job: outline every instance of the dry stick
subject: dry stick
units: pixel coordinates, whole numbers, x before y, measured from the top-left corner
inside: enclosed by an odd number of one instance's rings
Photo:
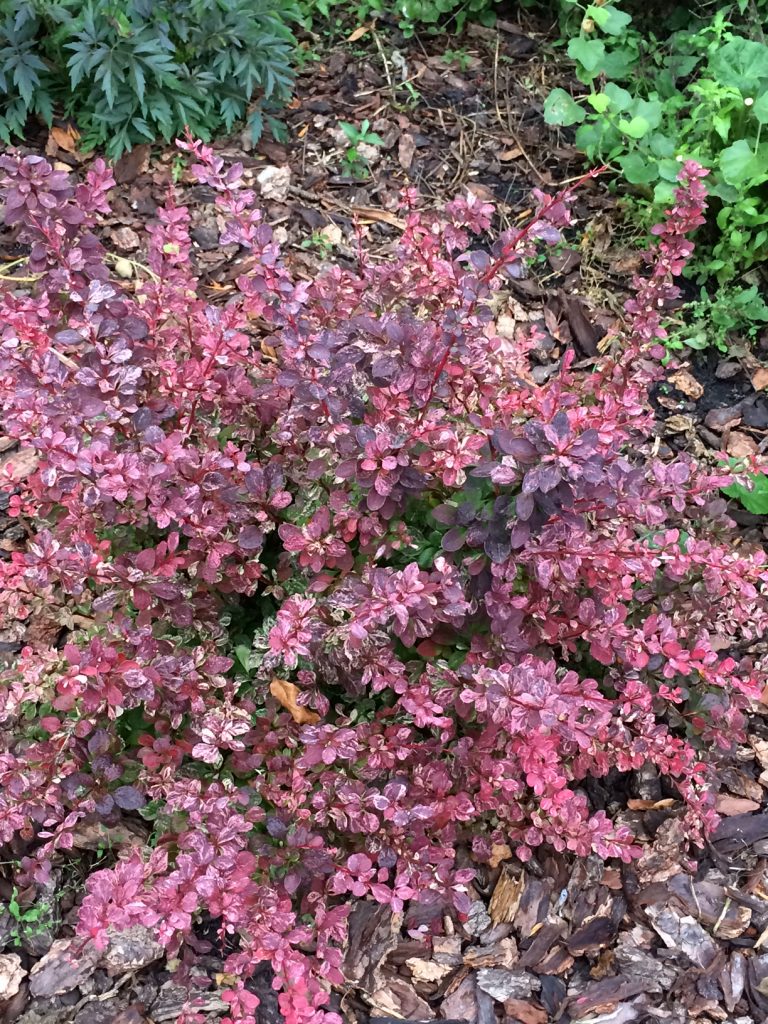
[[[392,100],[396,102],[396,90],[391,72],[390,65],[383,48],[378,34],[373,27],[371,33],[382,60]]]
[[[498,83],[499,75],[499,52],[500,38],[497,33],[494,55],[493,76],[493,84],[494,104],[499,124],[508,131],[515,144],[528,165],[539,181],[543,184],[548,184],[547,179],[543,176],[529,156],[526,150],[512,126],[510,113],[508,108],[506,122],[502,117],[498,99],[499,93]]]

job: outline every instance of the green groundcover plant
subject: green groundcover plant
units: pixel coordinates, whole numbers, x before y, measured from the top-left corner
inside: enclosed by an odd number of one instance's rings
[[[37,156],[0,158],[7,220],[28,247],[34,294],[6,291],[0,302],[0,394],[5,432],[36,452],[39,465],[13,492],[9,510],[32,528],[28,549],[0,561],[0,610],[22,620],[37,601],[77,609],[65,645],[29,644],[0,686],[0,840],[4,863],[20,858],[12,884],[28,896],[75,860],[82,829],[133,830],[147,839],[113,848],[93,863],[76,923],[82,942],[101,950],[120,929],[144,926],[163,944],[182,981],[215,940],[224,963],[230,1021],[254,1024],[257,999],[248,982],[259,963],[270,964],[286,1024],[341,1024],[330,989],[342,983],[342,952],[352,899],[369,899],[398,911],[418,901],[429,933],[470,910],[473,868],[505,843],[525,862],[544,849],[632,861],[643,849],[642,821],[621,807],[634,771],[649,766],[663,777],[688,838],[700,843],[715,823],[716,766],[743,734],[744,711],[761,695],[766,668],[748,653],[768,627],[766,554],[732,543],[720,487],[733,481],[686,456],[656,458],[647,390],[663,375],[663,313],[693,247],[685,235],[703,222],[705,170],[686,162],[645,273],[633,280],[626,331],[593,371],[575,373],[571,353],[546,385],[533,383],[527,355],[537,338],[525,324],[513,341],[495,331],[490,301],[569,225],[571,192],[533,195],[535,214],[525,227],[490,235],[492,207],[471,194],[451,201],[439,215],[422,212],[414,189],[402,193],[403,235],[389,258],[328,265],[314,280],[293,278],[236,165],[228,167],[204,143],[183,142],[198,181],[216,193],[225,226],[221,241],[251,250],[231,298],[218,306],[207,301],[193,270],[189,211],[171,197],[148,230],[148,275],[131,289],[114,277],[93,226],[109,209],[110,171],[98,160],[78,184]],[[616,802],[596,807],[586,795],[591,778],[607,778]]]
[[[749,330],[765,321],[766,305],[743,274],[762,263],[768,255],[768,65],[768,44],[759,27],[768,12],[765,4],[742,1],[713,8],[694,6],[664,10],[665,34],[656,34],[653,18],[632,17],[625,3],[580,4],[574,0],[560,0],[568,51],[586,91],[575,97],[561,87],[551,91],[545,102],[545,119],[552,125],[577,125],[576,142],[591,161],[611,161],[635,194],[644,224],[653,223],[660,209],[670,201],[681,159],[695,158],[710,169],[709,187],[711,207],[709,225],[688,273],[701,284],[715,282],[720,304],[724,284],[731,328]],[[725,347],[722,315],[712,338]],[[701,331],[682,336],[701,338]]]
[[[299,0],[305,24],[317,31],[335,16],[347,17],[360,23],[372,18],[383,18],[394,22],[407,38],[419,31],[461,31],[468,21],[476,21],[489,26],[495,21],[495,8],[499,0]]]
[[[176,137],[188,126],[199,136],[206,139],[248,117],[255,136],[262,130],[264,112],[281,106],[288,97],[292,79],[290,68],[295,42],[289,26],[298,9],[288,0],[77,0],[0,0],[0,136],[5,142],[22,135],[31,114],[50,124],[55,112],[72,119],[82,133],[83,149],[102,148],[114,158],[137,143]]]

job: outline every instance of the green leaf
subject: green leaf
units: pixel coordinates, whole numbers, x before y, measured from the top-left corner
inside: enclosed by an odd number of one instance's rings
[[[656,132],[646,141],[653,155],[661,159],[674,158],[675,146],[674,140],[659,132]]]
[[[727,487],[722,488],[723,492],[730,497],[735,498],[751,513],[759,515],[768,515],[768,477],[762,474],[751,476],[752,485],[751,489],[740,483],[735,483]]]
[[[600,64],[600,69],[608,78],[627,81],[633,77],[633,69],[638,59],[638,54],[636,50],[625,47],[611,47],[606,53]]]
[[[356,126],[348,122],[340,121],[339,126],[346,137],[353,144],[359,141],[360,133]]]
[[[738,186],[760,174],[760,163],[745,139],[740,139],[721,152],[719,164],[722,175],[727,183]]]
[[[750,112],[756,118],[760,124],[764,124],[768,123],[768,88],[767,90],[755,99]]]
[[[639,98],[636,99],[630,112],[634,116],[638,116],[644,118],[648,123],[650,128],[654,129],[658,127],[661,121],[664,111],[664,105],[661,101],[654,99],[647,100]]]
[[[239,645],[235,647],[234,652],[236,659],[246,673],[250,673],[251,669],[251,646]]]
[[[658,164],[637,151],[633,151],[620,158],[618,162],[627,180],[633,184],[649,184],[656,181],[659,176]]]
[[[592,18],[601,29],[608,34],[616,36],[623,34],[626,28],[632,21],[632,16],[612,5],[596,6],[592,5],[587,8],[586,15]]]
[[[591,75],[599,69],[605,55],[605,44],[600,40],[590,40],[575,36],[568,44],[568,55],[580,64],[584,70]]]
[[[729,111],[721,112],[712,112],[712,126],[722,141],[727,142],[729,138],[731,126],[731,115]]]
[[[717,79],[721,85],[733,87],[740,90],[744,95],[750,95],[760,79],[768,79],[768,45],[738,36],[734,36],[731,40],[718,48],[709,60],[709,70],[713,77]]]
[[[622,118],[619,122],[619,128],[625,134],[634,139],[641,139],[650,129],[650,123],[645,117],[639,116],[635,116],[630,119]]]
[[[658,205],[664,205],[668,204],[672,201],[675,189],[675,184],[661,179],[654,187],[654,203]]]
[[[597,94],[593,93],[587,96],[587,101],[597,113],[602,114],[610,107],[611,103],[609,96],[604,93]]]
[[[604,93],[609,97],[613,109],[620,112],[628,111],[632,104],[633,99],[630,93],[613,82],[609,82],[605,87]]]
[[[562,88],[555,88],[548,96],[544,105],[544,119],[548,125],[567,126],[582,122],[585,117],[585,113],[581,106]]]

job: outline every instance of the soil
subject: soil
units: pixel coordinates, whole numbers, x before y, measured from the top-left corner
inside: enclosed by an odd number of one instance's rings
[[[642,859],[627,867],[551,853],[522,866],[501,846],[493,870],[479,869],[470,919],[461,926],[443,906],[409,906],[403,916],[365,901],[354,906],[344,971],[347,983],[333,998],[345,1020],[359,1024],[434,1020],[487,1024],[710,1022],[757,1024],[768,1018],[768,719],[755,713],[748,742],[722,770],[721,824],[706,850],[691,858],[685,853],[679,804],[653,775],[602,780],[589,791],[595,807],[620,802],[646,848]],[[495,30],[473,27],[462,41],[428,38],[408,42],[374,28],[307,61],[286,117],[288,140],[252,143],[247,133],[216,143],[223,158],[242,160],[297,273],[312,277],[325,259],[354,259],[358,224],[371,251],[386,254],[398,232],[397,192],[412,183],[436,204],[466,189],[497,202],[501,228],[529,215],[531,188],[551,189],[581,174],[582,165],[568,135],[546,128],[542,115],[543,97],[569,73],[553,63],[544,26],[501,21]],[[110,947],[106,955],[72,962],[72,921],[89,853],[80,868],[61,870],[49,892],[31,894],[42,915],[32,924],[11,913],[11,886],[0,879],[0,1024],[148,1024],[175,1019],[186,1001],[149,935],[138,934]],[[545,381],[570,345],[585,366],[598,354],[602,336],[620,315],[631,275],[641,264],[637,239],[606,184],[598,182],[580,193],[576,208],[581,245],[566,245],[515,286],[496,313],[540,322],[545,338],[535,357],[535,376]],[[764,450],[768,443],[768,393],[755,385],[761,364],[753,353],[738,345],[730,355],[699,354],[680,363],[654,395],[661,452],[685,449],[715,462],[720,450]],[[113,214],[102,227],[105,246],[134,276],[141,275],[143,227],[155,214],[173,178],[193,215],[195,260],[212,300],[225,301],[248,255],[218,244],[219,225],[210,194],[192,181],[172,148],[141,146],[119,161]],[[40,606],[27,626],[5,622],[0,630],[0,658],[12,658],[26,638],[63,635],[61,609]],[[212,1022],[224,1014],[215,979],[223,964],[213,928],[200,928],[201,943],[214,936],[203,954],[198,1013]],[[64,124],[54,133],[30,137],[29,146],[79,173],[87,164],[74,134]],[[366,119],[385,144],[363,151],[367,164],[351,174],[341,120],[358,126]],[[0,548],[6,555],[27,542],[24,526],[3,516],[8,496],[0,496]],[[280,1021],[267,971],[252,982],[261,997],[259,1024]],[[750,542],[768,536],[765,520],[733,507]],[[0,261],[12,261],[22,255],[11,232],[0,233]],[[20,465],[26,456],[0,436],[0,461]]]

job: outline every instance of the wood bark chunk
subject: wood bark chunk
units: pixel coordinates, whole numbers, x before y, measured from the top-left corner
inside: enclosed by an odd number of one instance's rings
[[[743,954],[738,951],[733,951],[728,962],[719,975],[719,981],[723,994],[726,1008],[731,1014],[741,999],[745,988],[747,963]]]
[[[27,972],[22,966],[21,957],[17,954],[2,954],[0,958],[0,1001],[7,1000],[16,995]]]
[[[502,922],[514,922],[520,903],[526,878],[524,874],[516,875],[506,866],[504,866],[498,879],[489,904],[489,914],[494,924]]]
[[[634,868],[637,874],[638,882],[642,885],[652,882],[665,881],[680,872],[683,850],[686,842],[685,835],[685,826],[679,818],[670,818],[657,829],[655,840],[637,862]]]
[[[602,916],[596,916],[586,923],[569,937],[566,943],[569,952],[575,956],[579,956],[595,952],[603,948],[613,941],[617,933],[617,925],[610,917]]]
[[[510,999],[520,999],[530,997],[534,991],[538,991],[541,986],[539,981],[534,975],[522,970],[513,970],[493,968],[485,968],[477,971],[477,984],[480,989],[485,992],[498,1002],[504,1002]]]
[[[692,916],[679,914],[670,907],[659,904],[646,907],[646,913],[654,929],[668,948],[681,951],[696,967],[707,968],[712,964],[717,955],[717,948],[713,939]]]
[[[461,938],[457,935],[433,937],[432,943],[433,959],[438,963],[453,966],[458,966],[462,963],[461,942]]]
[[[464,952],[464,963],[474,968],[491,967],[513,967],[518,959],[518,952],[517,945],[513,938],[505,938],[490,945],[470,946]]]
[[[112,927],[108,928],[109,945],[102,955],[101,961],[111,975],[140,969],[158,960],[163,956],[164,948],[156,941],[152,930],[140,925],[134,925],[126,929],[118,930]]]
[[[382,985],[367,998],[373,1010],[386,1014],[390,1014],[405,1020],[425,1021],[434,1019],[435,1015],[428,1003],[417,994],[411,984],[403,978],[392,974],[382,974]]]
[[[440,982],[455,969],[452,965],[440,964],[433,960],[427,960],[413,957],[406,960],[405,962],[411,973],[414,982]]]
[[[646,985],[643,978],[628,978],[620,975],[589,983],[582,992],[569,999],[568,1010],[573,1020],[579,1020],[591,1014],[596,1010],[610,1011],[614,1005],[646,991]]]
[[[541,970],[541,963],[553,947],[560,939],[564,931],[564,923],[548,921],[539,928],[533,939],[521,955],[519,962],[519,967],[528,967]]]
[[[527,1000],[522,1000],[510,999],[505,1002],[504,1008],[508,1024],[547,1024],[548,1014],[543,1008],[532,1003]]]
[[[92,945],[88,944],[83,948],[82,939],[55,939],[50,949],[32,968],[30,975],[30,991],[33,997],[48,998],[69,992],[76,988],[91,975],[99,959],[99,954]]]
[[[389,954],[397,947],[403,914],[394,914],[388,907],[368,901],[362,901],[355,904],[349,919],[348,942],[342,972],[348,982],[358,985],[363,991],[372,992],[381,987],[381,973]]]
[[[467,920],[463,926],[466,933],[473,937],[478,937],[488,930],[494,922],[482,902],[478,899],[471,906],[467,916]]]
[[[733,853],[768,837],[768,814],[757,815],[745,814],[721,820],[712,837],[712,841],[721,853],[728,854]]]
[[[448,991],[442,1003],[441,1010],[441,1015],[463,1021],[467,1024],[477,1024],[478,1018],[478,1010],[476,988],[476,974],[468,972],[465,976],[457,980],[457,984]]]
[[[645,992],[658,993],[671,989],[678,977],[680,970],[672,961],[659,958],[650,949],[654,934],[647,928],[637,926],[630,931],[620,935],[614,952],[614,964],[624,976],[643,978],[646,984]]]
[[[0,460],[0,477],[5,485],[9,482],[19,482],[25,479],[35,471],[39,463],[39,456],[34,449],[21,449],[6,456]]]
[[[532,934],[537,925],[546,919],[549,910],[550,898],[553,886],[550,882],[527,875],[524,878],[524,886],[517,912],[514,918],[514,926],[521,938],[526,938]]]
[[[694,882],[690,876],[681,874],[672,879],[669,884],[669,891],[685,912],[696,919],[715,936],[722,939],[732,939],[741,936],[751,923],[752,911],[748,905],[741,905],[726,893],[727,880],[716,875]]]

